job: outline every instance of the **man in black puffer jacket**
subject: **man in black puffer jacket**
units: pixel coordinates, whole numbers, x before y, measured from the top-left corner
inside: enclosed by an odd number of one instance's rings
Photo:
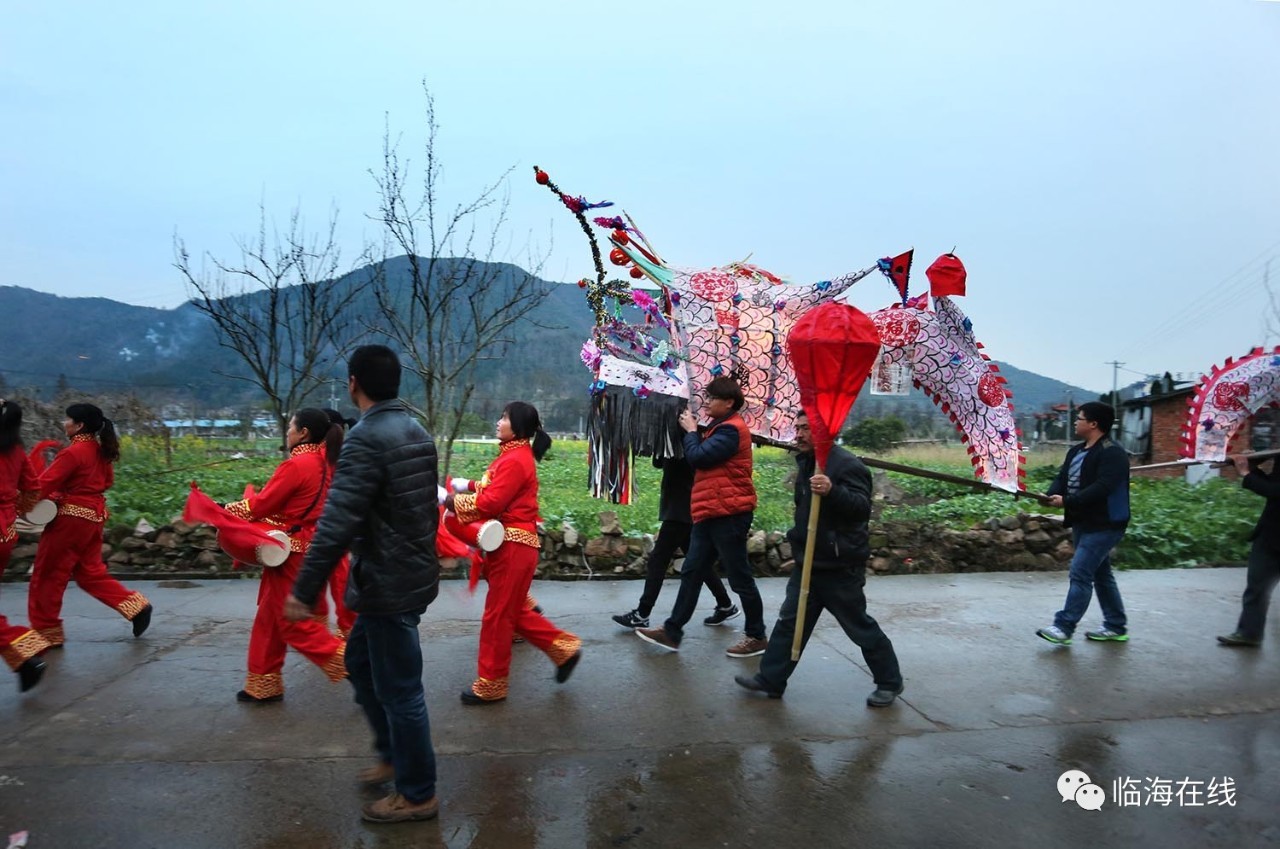
[[[823,610],[830,610],[846,634],[859,646],[877,687],[867,698],[868,707],[889,707],[904,687],[893,643],[866,610],[865,569],[869,554],[867,525],[871,512],[872,478],[867,468],[857,457],[837,446],[833,447],[823,473],[817,473],[812,437],[807,418],[802,414],[796,420],[797,466],[794,525],[787,534],[796,562],[787,585],[786,595],[756,676],[735,676],[740,687],[780,698],[797,663],[791,660],[812,494],[822,496],[813,555],[813,566],[802,639],[803,651]]]
[[[435,550],[437,526],[437,455],[432,437],[411,417],[398,397],[401,368],[396,353],[381,345],[358,347],[349,361],[349,392],[362,417],[345,438],[324,510],[285,611],[290,620],[307,617],[339,560],[348,549],[353,557],[344,601],[358,616],[346,643],[345,664],[359,702],[373,730],[380,763],[360,772],[359,781],[372,786],[395,780],[395,793],[363,806],[363,818],[377,823],[429,819],[437,816],[436,767],[422,682],[422,656],[417,623],[438,591],[439,566]]]

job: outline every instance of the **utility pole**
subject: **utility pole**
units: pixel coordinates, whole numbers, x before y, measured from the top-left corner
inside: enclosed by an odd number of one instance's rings
[[[1119,402],[1118,393],[1118,369],[1126,365],[1126,363],[1116,361],[1112,361],[1107,363],[1113,367],[1113,384],[1111,396],[1113,405],[1118,406]]]

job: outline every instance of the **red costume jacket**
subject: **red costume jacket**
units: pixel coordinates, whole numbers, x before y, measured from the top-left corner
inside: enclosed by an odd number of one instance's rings
[[[7,542],[17,536],[14,527],[17,516],[31,509],[39,495],[39,481],[20,445],[15,444],[6,452],[0,455],[0,542]]]
[[[494,459],[481,479],[474,484],[476,492],[460,494],[454,499],[454,510],[460,522],[467,523],[490,519],[498,519],[504,526],[504,539],[538,548],[540,544],[537,534],[538,506],[538,484],[535,460],[529,439],[519,439],[501,443],[498,457]]]
[[[291,537],[291,550],[296,553],[305,552],[315,531],[315,525],[322,512],[331,477],[323,445],[311,443],[296,446],[291,452],[290,457],[281,463],[261,491],[245,499],[227,505],[227,511],[245,520],[266,522],[285,531]]]
[[[58,453],[52,462],[40,477],[39,482],[42,497],[54,500],[58,505],[58,513],[101,523],[108,517],[105,493],[114,484],[114,464],[101,456],[99,443],[93,435],[78,434],[72,437],[70,445]]]

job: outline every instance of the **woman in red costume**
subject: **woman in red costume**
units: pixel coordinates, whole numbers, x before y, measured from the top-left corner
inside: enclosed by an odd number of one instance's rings
[[[119,442],[113,424],[99,407],[84,402],[67,406],[63,428],[72,443],[60,452],[38,479],[42,496],[57,503],[57,515],[43,530],[31,576],[28,600],[29,621],[54,648],[64,645],[63,623],[60,615],[67,584],[72,578],[84,590],[131,621],[134,637],[141,636],[151,624],[152,606],[143,594],[128,589],[109,574],[101,555],[104,524],[108,514],[104,493],[114,484],[114,462],[120,457]]]
[[[291,539],[290,555],[280,567],[262,569],[257,611],[250,635],[246,683],[236,696],[239,701],[251,703],[278,702],[284,695],[282,672],[287,646],[291,646],[321,668],[334,682],[345,679],[344,644],[327,629],[327,609],[323,597],[318,601],[315,618],[290,623],[283,614],[285,600],[291,591],[324,504],[331,476],[326,456],[325,439],[331,429],[329,417],[321,410],[309,407],[298,411],[290,420],[285,440],[290,457],[280,464],[262,490],[246,499],[226,505],[228,512],[246,520],[267,523],[285,531]]]
[[[504,541],[500,547],[484,556],[484,569],[488,584],[479,642],[478,678],[461,695],[462,702],[469,705],[489,704],[506,699],[514,633],[546,653],[556,666],[556,681],[566,682],[581,657],[581,639],[560,629],[528,605],[529,591],[539,557],[540,545],[536,528],[538,510],[536,465],[552,442],[541,426],[538,411],[530,404],[516,401],[508,405],[497,425],[500,452],[471,492],[446,496],[446,505],[464,523],[497,518],[504,526]]]
[[[350,567],[349,555],[345,555],[330,574],[328,581],[328,588],[333,601],[338,633],[341,639],[345,640],[355,622],[356,614],[346,607],[344,599]],[[330,421],[331,427],[325,438],[325,454],[329,469],[329,480],[331,480],[337,464],[347,422],[337,410],[330,408],[324,410]]]
[[[15,523],[18,515],[31,509],[38,497],[38,480],[28,461],[20,436],[22,409],[16,403],[0,399],[0,575],[6,569],[17,538]],[[43,674],[46,665],[37,655],[50,647],[48,643],[36,630],[10,623],[0,614],[0,654],[11,669],[19,676],[20,690],[24,692],[35,686]]]

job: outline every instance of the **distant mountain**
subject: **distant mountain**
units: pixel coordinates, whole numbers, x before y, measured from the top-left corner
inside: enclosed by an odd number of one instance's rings
[[[0,376],[7,387],[33,387],[49,398],[60,383],[94,395],[130,391],[152,404],[197,402],[201,407],[240,407],[257,403],[258,394],[249,383],[222,376],[247,374],[236,355],[219,344],[211,322],[189,302],[171,310],[128,305],[104,298],[64,298],[14,286],[0,286],[0,315],[5,316],[0,338]],[[593,319],[577,286],[542,281],[550,294],[528,319],[513,329],[511,345],[505,356],[481,363],[472,410],[487,421],[496,418],[505,402],[521,397],[537,404],[550,428],[577,431],[584,415],[590,374],[579,361],[580,347],[589,334]],[[1020,417],[1072,399],[1078,404],[1098,394],[1000,362]],[[936,420],[942,416],[922,392],[898,399],[867,395],[865,390],[853,413],[857,417],[896,414],[912,420]],[[407,279],[410,264],[404,255],[387,261],[383,269],[392,286]],[[368,294],[354,305],[365,326],[377,323],[377,306]],[[368,267],[344,276],[329,285],[351,286],[369,273]],[[326,386],[317,391],[315,401],[326,401],[334,387]],[[516,266],[502,265],[499,274],[523,274]],[[330,364],[335,378],[343,377],[341,363]],[[375,341],[384,341],[375,334],[365,334]]]

